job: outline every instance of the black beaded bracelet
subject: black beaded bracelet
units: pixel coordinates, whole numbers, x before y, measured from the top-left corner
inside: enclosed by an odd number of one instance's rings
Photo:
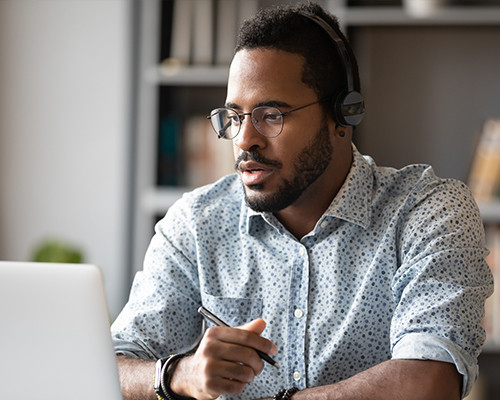
[[[170,386],[170,381],[172,376],[172,372],[176,365],[178,361],[182,358],[186,357],[189,354],[177,354],[168,358],[167,362],[163,366],[161,373],[161,387],[162,391],[165,396],[165,400],[194,400],[187,397],[177,395],[171,391]],[[168,369],[171,368],[170,374]]]
[[[294,394],[298,392],[300,390],[296,387],[294,387],[287,389],[283,389],[278,392],[274,397],[274,400],[290,400]]]

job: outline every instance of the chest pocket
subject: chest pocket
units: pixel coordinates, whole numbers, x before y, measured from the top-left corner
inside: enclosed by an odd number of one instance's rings
[[[258,298],[238,298],[218,297],[203,293],[202,296],[202,302],[203,306],[220,318],[224,322],[233,327],[239,326],[262,316],[262,299]],[[208,326],[212,325],[209,321]]]

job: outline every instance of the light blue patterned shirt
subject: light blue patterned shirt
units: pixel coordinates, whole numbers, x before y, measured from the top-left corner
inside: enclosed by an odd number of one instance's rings
[[[128,303],[112,327],[116,352],[149,359],[155,359],[186,350],[196,343],[203,328],[197,309],[202,304],[233,327],[261,316],[268,324],[263,335],[276,343],[279,351],[274,358],[281,366],[281,371],[266,364],[263,372],[237,398],[247,399],[274,396],[280,389],[296,386],[300,389],[337,382],[388,359],[430,359],[454,363],[463,377],[463,395],[469,391],[478,374],[477,357],[485,336],[480,324],[484,310],[484,300],[492,291],[492,276],[485,261],[484,232],[478,209],[467,187],[462,182],[437,178],[429,166],[414,165],[398,170],[380,167],[354,149],[353,165],[343,186],[313,230],[299,240],[289,233],[272,214],[255,213],[244,204],[242,185],[237,175],[230,175],[213,184],[184,195],[159,223],[145,258],[144,269],[136,276]]]

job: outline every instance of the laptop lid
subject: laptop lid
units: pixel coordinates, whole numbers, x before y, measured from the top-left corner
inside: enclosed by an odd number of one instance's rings
[[[60,264],[13,262],[0,262],[0,398],[17,399],[34,398],[44,400],[70,399],[75,400],[122,400],[119,383],[117,367],[110,334],[110,325],[101,272],[96,266],[83,264]]]

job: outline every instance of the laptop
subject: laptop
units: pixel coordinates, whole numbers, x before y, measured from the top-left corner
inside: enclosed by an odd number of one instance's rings
[[[110,325],[101,272],[96,266],[85,264],[64,264],[13,262],[0,262],[0,398],[12,400],[31,398],[46,400],[118,400],[122,399],[119,383],[117,365],[110,334]]]

